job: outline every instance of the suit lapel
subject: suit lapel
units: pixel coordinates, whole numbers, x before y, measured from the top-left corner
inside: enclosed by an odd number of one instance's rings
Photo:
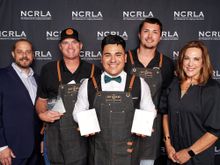
[[[29,93],[27,89],[22,81],[16,72],[13,67],[10,66],[9,68],[9,72],[8,72],[10,77],[13,81],[18,82],[16,84],[21,90],[21,91],[25,93],[25,95],[32,104],[32,101]]]

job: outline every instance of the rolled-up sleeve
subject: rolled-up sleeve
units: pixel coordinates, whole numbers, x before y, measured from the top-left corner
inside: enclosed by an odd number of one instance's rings
[[[142,77],[141,79],[140,77],[141,87],[141,96],[140,105],[140,109],[145,110],[152,112],[156,113],[155,114],[155,118],[157,113],[157,112],[155,108],[155,106],[153,102],[149,86]]]
[[[87,91],[88,85],[88,79],[85,79],[81,85],[78,92],[77,100],[75,104],[75,106],[73,112],[73,119],[77,122],[78,122],[76,114],[82,111],[90,109],[89,108],[88,93],[88,89]]]

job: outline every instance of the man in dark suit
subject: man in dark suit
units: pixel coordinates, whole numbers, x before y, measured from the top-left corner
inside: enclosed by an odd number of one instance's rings
[[[34,58],[33,53],[33,48],[31,42],[25,39],[21,39],[16,41],[12,49],[12,54],[14,61],[11,65],[7,67],[0,70],[0,161],[2,165],[35,165],[39,165],[38,159],[38,155],[39,147],[36,146],[39,135],[39,125],[37,115],[35,114],[35,110],[34,106],[36,95],[37,85],[33,70],[30,66],[32,63]]]

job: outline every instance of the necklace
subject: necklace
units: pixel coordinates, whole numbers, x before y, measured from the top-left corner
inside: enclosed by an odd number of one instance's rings
[[[192,78],[191,78],[189,79],[188,79],[182,82],[181,85],[181,98],[186,94],[190,87],[197,84],[195,81],[194,82]]]

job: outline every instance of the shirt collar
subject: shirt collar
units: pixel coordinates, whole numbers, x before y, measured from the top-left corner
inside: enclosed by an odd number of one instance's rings
[[[27,75],[26,72],[23,71],[17,64],[13,62],[12,65],[12,66],[16,72],[20,74],[20,75],[24,75],[28,77],[30,77],[34,75],[34,72],[32,68],[30,66],[29,68],[29,72]]]
[[[119,74],[115,76],[113,76],[104,71],[102,74],[103,76],[106,75],[110,77],[119,77],[117,76],[125,77],[126,76],[126,72],[124,71],[123,71]]]
[[[60,65],[61,63],[61,67],[62,67],[64,72],[67,72],[73,74],[77,73],[78,70],[80,70],[82,63],[80,58],[80,63],[78,67],[74,73],[71,73],[68,69],[63,59],[62,58]]]

